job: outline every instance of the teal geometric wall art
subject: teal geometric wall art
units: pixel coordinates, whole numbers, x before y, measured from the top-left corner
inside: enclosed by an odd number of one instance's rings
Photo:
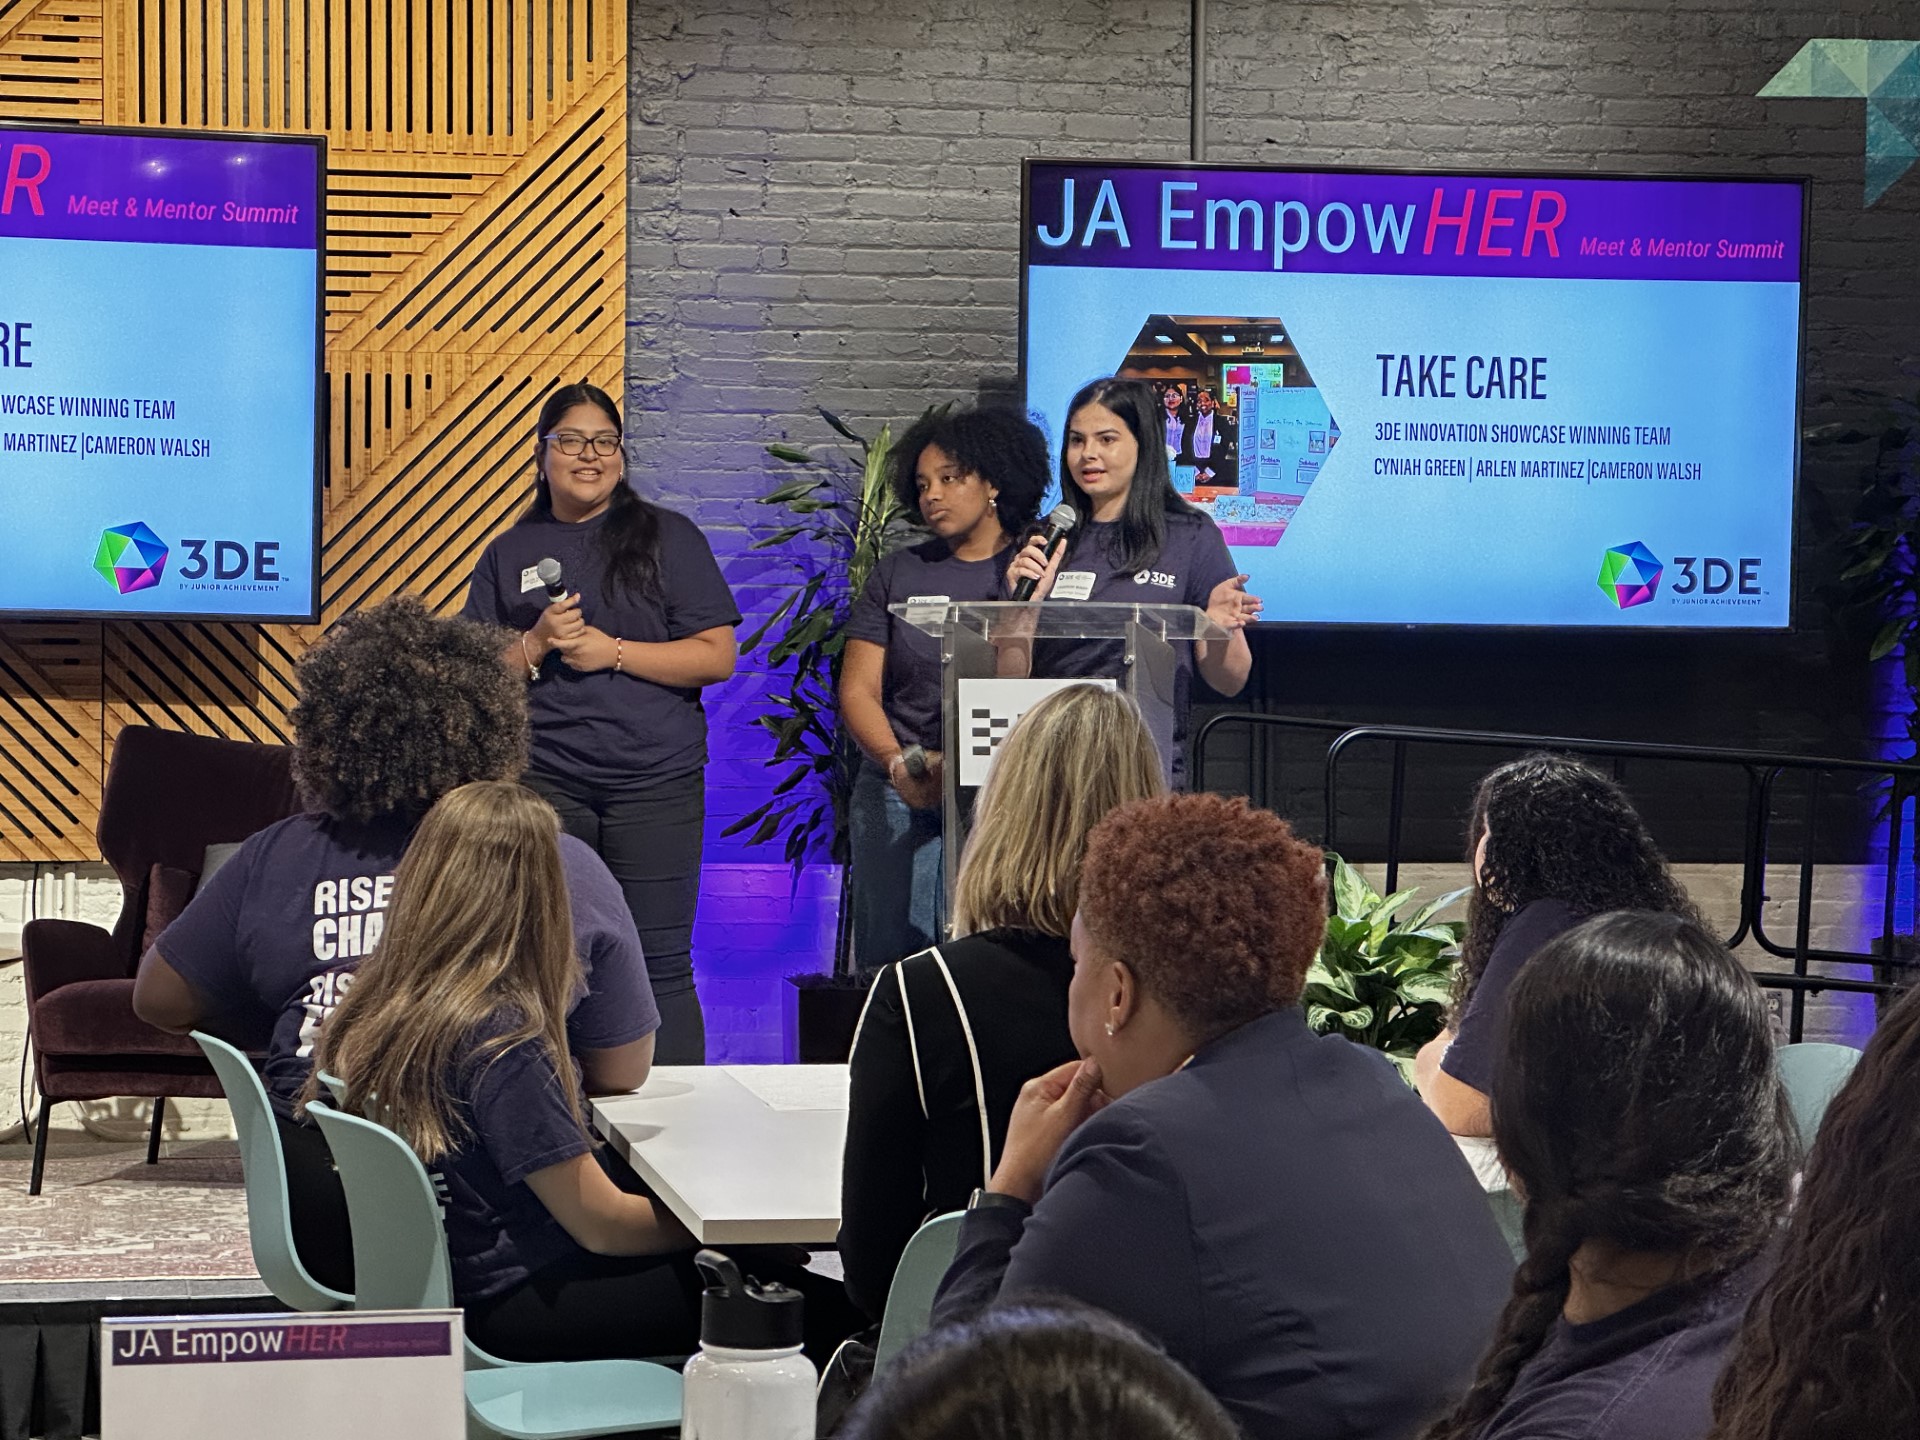
[[[1920,159],[1920,42],[1847,39],[1812,39],[1757,93],[1764,98],[1858,98],[1866,101],[1865,188],[1863,206],[1871,206]]]

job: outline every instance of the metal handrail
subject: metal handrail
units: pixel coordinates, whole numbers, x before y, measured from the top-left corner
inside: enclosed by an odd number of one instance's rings
[[[1387,814],[1386,889],[1397,888],[1404,811],[1407,749],[1414,744],[1509,750],[1552,750],[1594,756],[1740,767],[1748,785],[1742,837],[1742,879],[1738,925],[1726,942],[1731,949],[1750,937],[1764,954],[1792,961],[1790,972],[1756,971],[1758,983],[1791,993],[1790,1039],[1798,1040],[1803,1032],[1805,995],[1823,990],[1893,995],[1907,987],[1898,980],[1815,975],[1808,968],[1811,963],[1869,965],[1880,975],[1909,965],[1893,956],[1901,858],[1907,840],[1905,812],[1909,801],[1920,799],[1920,764],[1800,755],[1761,750],[1393,725],[1369,725],[1245,712],[1226,712],[1210,717],[1195,734],[1192,772],[1196,788],[1205,788],[1209,744],[1222,725],[1337,733],[1327,746],[1324,762],[1325,844],[1335,850],[1339,839],[1339,778],[1342,758],[1356,746],[1369,742],[1390,744],[1392,769]],[[1823,774],[1858,774],[1891,782],[1886,813],[1888,859],[1877,954],[1814,948],[1810,942],[1814,831]],[[1796,934],[1790,946],[1768,934],[1764,920],[1766,869],[1778,781],[1788,772],[1810,775],[1799,866]]]

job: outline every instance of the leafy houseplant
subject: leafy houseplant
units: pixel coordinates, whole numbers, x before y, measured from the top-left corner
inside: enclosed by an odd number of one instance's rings
[[[787,555],[798,574],[780,604],[740,643],[743,653],[752,653],[771,633],[776,635],[766,653],[768,672],[777,680],[767,697],[771,709],[755,721],[774,737],[770,766],[782,771],[767,802],[727,826],[722,835],[746,833],[748,846],[780,841],[796,879],[805,863],[825,857],[844,859],[847,800],[852,786],[852,757],[839,738],[836,697],[848,614],[872,570],[910,518],[886,483],[886,463],[893,439],[887,426],[869,441],[828,410],[818,413],[842,439],[824,456],[779,442],[765,447],[771,458],[800,470],[756,502],[785,510],[790,518],[751,545],[756,550],[791,547]]]
[[[1810,448],[1847,451],[1859,460],[1860,494],[1844,544],[1850,562],[1838,578],[1835,597],[1845,606],[1864,613],[1877,623],[1867,656],[1875,663],[1901,649],[1905,688],[1910,698],[1920,707],[1920,395],[1878,394],[1852,389],[1844,398],[1874,406],[1874,413],[1863,423],[1842,422],[1812,427],[1805,435]],[[1920,757],[1920,708],[1906,715],[1911,759]]]
[[[1335,905],[1320,951],[1309,970],[1303,998],[1310,1027],[1319,1034],[1338,1034],[1384,1051],[1411,1084],[1414,1058],[1420,1047],[1438,1035],[1443,1027],[1464,922],[1433,919],[1467,892],[1463,889],[1445,893],[1401,918],[1400,913],[1417,893],[1409,888],[1382,897],[1341,857],[1333,855],[1333,893]]]

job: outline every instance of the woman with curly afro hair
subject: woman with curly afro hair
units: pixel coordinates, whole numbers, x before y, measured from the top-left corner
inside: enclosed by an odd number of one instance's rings
[[[931,538],[881,558],[851,611],[838,697],[842,721],[863,754],[849,806],[851,927],[856,964],[872,969],[919,951],[941,938],[943,867],[940,643],[889,612],[889,604],[932,595],[956,602],[1001,599],[1002,578],[1015,539],[1032,525],[1049,479],[1045,437],[1021,413],[1002,407],[928,413],[903,433],[888,456],[888,481],[897,503],[925,524]]]
[[[134,1010],[148,1023],[177,1034],[205,1025],[268,1052],[264,1080],[276,1113],[288,1168],[293,1236],[303,1263],[321,1283],[351,1291],[351,1248],[339,1180],[319,1132],[294,1114],[320,1024],[351,987],[354,970],[382,935],[395,870],[423,816],[443,794],[471,781],[514,778],[525,763],[529,733],[523,683],[500,667],[501,631],[467,621],[435,618],[416,597],[401,596],[342,619],[298,663],[294,771],[308,810],[256,833],[204,883],[183,914],[155,939],[142,961],[134,993]],[[590,1092],[637,1088],[649,1071],[658,1019],[637,935],[618,887],[600,859],[578,841],[561,841],[575,941],[589,987],[568,1016],[568,1037]]]
[[[1327,921],[1323,854],[1294,837],[1285,822],[1242,801],[1202,794],[1133,801],[1108,813],[1089,837],[1071,935],[1070,1029],[1082,1057],[1027,1083],[988,1186],[974,1196],[934,1312],[938,1323],[961,1318],[1002,1297],[1060,1294],[1107,1311],[1151,1337],[1213,1393],[1252,1440],[1406,1437],[1463,1388],[1499,1310],[1513,1266],[1485,1199],[1461,1154],[1380,1052],[1308,1029],[1300,998]]]
[[[1467,853],[1474,879],[1450,1027],[1421,1050],[1415,1067],[1420,1094],[1454,1135],[1487,1136],[1492,1133],[1487,1099],[1500,1059],[1507,990],[1524,964],[1549,941],[1587,917],[1622,908],[1670,913],[1697,920],[1698,914],[1621,787],[1598,772],[1571,757],[1538,752],[1501,766],[1484,777],[1474,795],[1468,827]]]

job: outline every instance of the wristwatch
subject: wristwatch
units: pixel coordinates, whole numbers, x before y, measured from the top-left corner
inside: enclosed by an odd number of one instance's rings
[[[923,778],[929,773],[930,765],[923,745],[916,743],[906,747],[901,753],[899,757],[909,775],[916,779]]]
[[[1017,1209],[1024,1212],[1031,1209],[1027,1202],[1015,1196],[982,1188],[975,1188],[966,1207],[968,1211],[1001,1208]]]

